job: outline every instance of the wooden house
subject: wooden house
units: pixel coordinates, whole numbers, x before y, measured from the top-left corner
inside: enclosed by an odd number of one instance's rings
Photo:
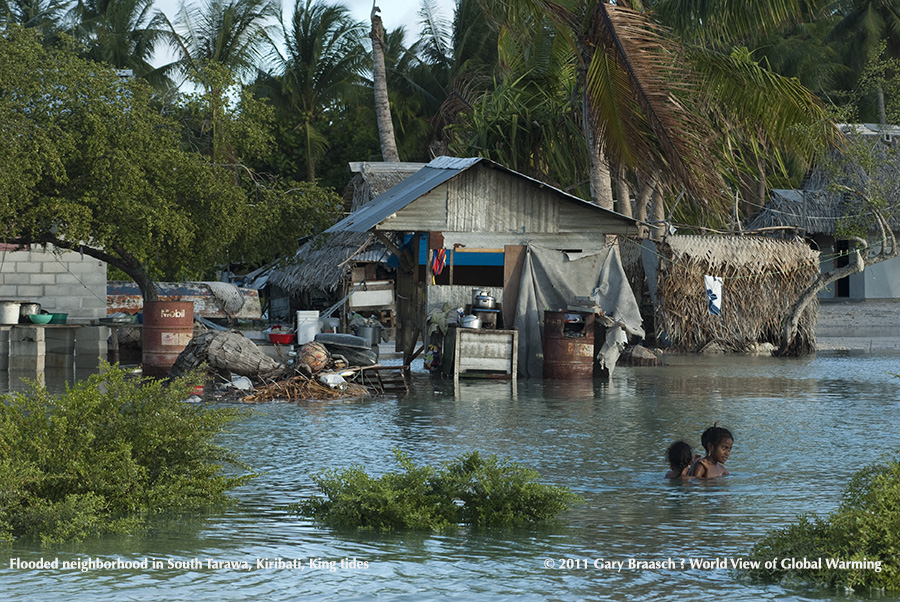
[[[471,302],[473,288],[490,291],[502,309],[502,319],[507,327],[518,326],[522,275],[530,254],[528,248],[544,248],[570,255],[561,262],[575,263],[577,256],[611,249],[619,236],[637,234],[637,221],[603,208],[483,158],[439,157],[331,227],[327,234],[347,236],[371,233],[399,259],[397,283],[398,347],[407,361],[415,354],[416,343],[425,332],[427,315],[446,306],[464,307]],[[560,281],[542,287],[540,299],[555,305],[569,302],[580,292],[589,294],[597,281],[576,283],[562,276]],[[535,345],[534,336],[523,336],[520,330],[519,346]],[[524,357],[520,351],[520,368]]]
[[[386,264],[390,254],[371,232],[343,232],[338,234],[324,233],[305,241],[292,259],[271,269],[265,281],[270,297],[270,305],[286,316],[291,309],[325,309],[337,301],[346,298],[349,310],[370,313],[385,311],[392,312],[394,308],[394,281],[392,271]],[[349,167],[353,175],[344,192],[344,212],[351,214],[423,167],[423,163],[410,163],[352,162]]]

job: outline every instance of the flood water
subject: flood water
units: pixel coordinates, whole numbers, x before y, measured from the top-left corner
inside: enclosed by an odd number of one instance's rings
[[[161,523],[148,535],[48,547],[20,544],[0,548],[0,600],[130,600],[700,600],[844,600],[861,598],[809,587],[757,584],[725,569],[690,569],[690,560],[740,560],[769,529],[786,525],[802,513],[826,514],[836,507],[849,475],[887,451],[900,448],[900,378],[900,356],[831,352],[800,360],[740,357],[673,357],[664,368],[618,368],[610,382],[569,383],[532,380],[517,383],[464,381],[455,392],[451,381],[435,381],[417,374],[411,394],[401,397],[261,406],[225,440],[264,475],[233,493],[237,505],[219,515]],[[315,492],[310,475],[320,470],[359,464],[375,475],[394,469],[394,448],[402,449],[417,463],[434,464],[472,450],[505,456],[539,470],[545,481],[566,485],[585,497],[585,503],[564,514],[555,526],[505,531],[460,531],[447,534],[346,532],[333,530],[286,513],[283,506]],[[666,445],[679,437],[698,447],[701,430],[715,422],[732,430],[736,439],[728,464],[731,476],[711,482],[664,481]],[[162,569],[28,570],[10,568],[10,559],[157,561]],[[628,569],[627,562],[671,560],[676,569]],[[300,560],[300,568],[257,568],[257,560]],[[208,562],[248,562],[249,571],[212,566]],[[603,562],[625,562],[624,570],[604,569]]]

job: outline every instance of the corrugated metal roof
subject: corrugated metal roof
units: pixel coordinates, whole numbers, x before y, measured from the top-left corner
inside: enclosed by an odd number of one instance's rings
[[[459,158],[443,156],[433,160],[418,171],[325,231],[330,233],[347,232],[366,232],[419,198],[466,170],[482,162],[490,167],[499,169],[531,182],[537,186],[553,190],[569,201],[580,203],[632,222],[635,220],[596,205],[517,172],[484,158]]]

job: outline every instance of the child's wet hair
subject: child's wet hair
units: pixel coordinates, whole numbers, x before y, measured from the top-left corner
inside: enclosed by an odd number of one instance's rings
[[[709,453],[710,449],[716,447],[727,439],[735,439],[729,430],[722,427],[718,427],[716,422],[714,425],[706,429],[701,436],[701,443],[705,451]]]
[[[684,468],[690,464],[693,458],[693,452],[690,446],[685,442],[679,440],[670,445],[667,451],[667,457],[670,467],[675,473],[680,474]]]

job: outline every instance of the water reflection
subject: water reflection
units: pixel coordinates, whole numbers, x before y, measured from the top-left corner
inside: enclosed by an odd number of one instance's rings
[[[209,518],[158,524],[152,533],[136,538],[107,538],[80,546],[41,547],[18,544],[0,553],[0,565],[9,566],[4,556],[78,556],[240,559],[273,558],[357,558],[371,562],[367,571],[167,570],[138,574],[111,571],[81,574],[4,571],[3,589],[9,599],[76,598],[90,590],[92,600],[139,599],[150,589],[164,599],[349,599],[428,600],[432,599],[691,600],[713,596],[744,600],[775,598],[787,600],[843,599],[830,592],[797,586],[792,589],[745,582],[726,571],[548,570],[544,559],[581,558],[619,560],[740,558],[770,528],[786,525],[802,512],[827,513],[837,505],[848,476],[884,451],[900,447],[900,432],[883,426],[900,421],[898,355],[827,355],[804,359],[675,357],[663,368],[620,368],[609,381],[460,381],[459,385],[416,374],[409,395],[342,402],[261,405],[224,440],[264,475],[234,493],[237,507]],[[586,499],[553,527],[483,532],[466,529],[444,534],[364,533],[332,530],[288,514],[285,505],[315,491],[311,475],[320,470],[358,464],[374,475],[395,469],[393,449],[405,450],[416,463],[437,464],[471,450],[509,457],[537,469],[547,481],[570,486]],[[679,437],[698,447],[701,430],[715,422],[729,428],[736,436],[727,479],[701,483],[664,480],[666,446]]]

